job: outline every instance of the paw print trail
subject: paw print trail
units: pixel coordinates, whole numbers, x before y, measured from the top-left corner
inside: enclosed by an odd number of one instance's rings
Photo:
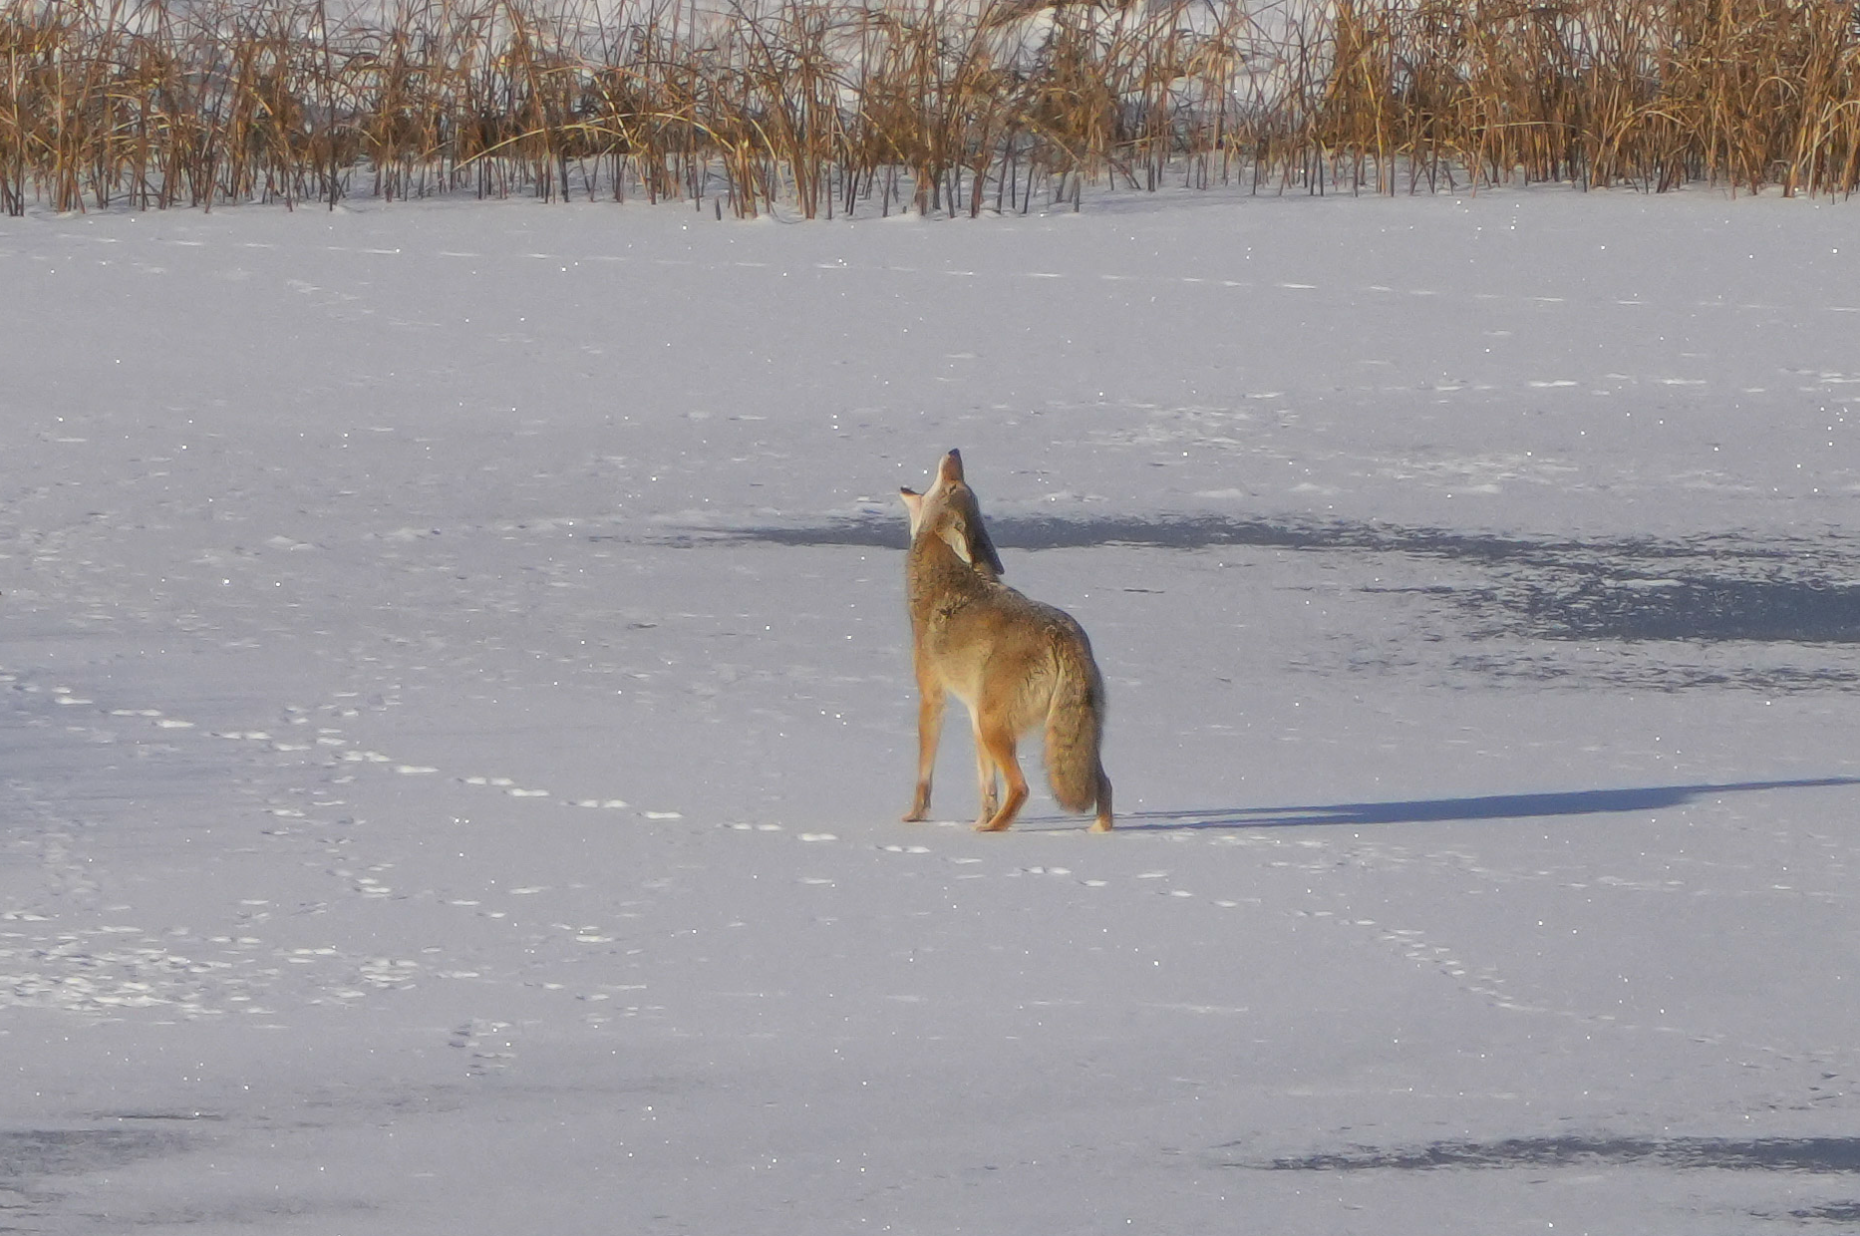
[[[378,810],[405,811],[428,822],[466,819],[460,804],[523,813],[545,810],[557,831],[582,812],[636,819],[623,798],[571,799],[503,777],[445,773],[431,765],[398,760],[352,737],[361,709],[352,695],[318,705],[282,704],[259,724],[203,720],[20,671],[0,671],[0,688],[18,720],[46,747],[32,782],[14,778],[4,787],[16,810],[6,849],[31,860],[0,878],[0,1004],[94,1014],[143,1009],[193,1019],[239,1016],[278,1025],[296,1009],[390,998],[432,984],[481,984],[496,975],[524,982],[498,955],[545,955],[544,970],[618,942],[633,911],[580,907],[574,924],[554,921],[564,907],[587,896],[551,897],[552,884],[484,883],[478,872],[442,888],[404,831],[371,824]],[[60,751],[129,758],[136,777],[167,770],[201,789],[200,809],[189,814],[170,803],[153,826],[157,846],[135,870],[114,859],[114,848],[151,831],[103,828],[136,799],[99,797],[97,771],[88,759],[60,759]],[[163,869],[192,857],[213,864],[225,900],[191,903],[164,896]],[[533,985],[599,1004],[612,998],[614,983],[561,983],[538,976]],[[380,953],[373,941],[411,936],[443,940],[399,955]],[[391,795],[377,808],[371,787],[455,786],[446,794]],[[450,924],[430,934],[413,923]]]

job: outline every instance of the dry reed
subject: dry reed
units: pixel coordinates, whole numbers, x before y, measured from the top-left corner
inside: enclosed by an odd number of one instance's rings
[[[334,203],[353,193],[395,199],[439,193],[671,199],[749,217],[780,206],[810,217],[909,210],[972,215],[1078,201],[1084,184],[1245,184],[1256,190],[1386,192],[1521,180],[1666,189],[1688,182],[1844,196],[1860,184],[1860,12],[1852,0],[1151,0],[1096,5],[1047,0],[735,0],[723,11],[688,0],[388,0],[339,14],[324,0],[6,0],[0,8],[0,210],[197,206],[253,201]]]

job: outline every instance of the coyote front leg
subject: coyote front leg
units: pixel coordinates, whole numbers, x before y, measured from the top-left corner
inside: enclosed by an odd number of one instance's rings
[[[920,703],[918,725],[919,749],[918,774],[911,811],[902,819],[906,822],[917,822],[927,819],[930,801],[933,773],[945,708],[945,689],[939,684],[919,674]]]

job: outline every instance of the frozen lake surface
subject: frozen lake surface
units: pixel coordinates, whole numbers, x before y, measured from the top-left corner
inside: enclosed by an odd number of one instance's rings
[[[1860,850],[1860,271],[1851,204],[1546,191],[1409,200],[1107,195],[1076,214],[972,222],[720,223],[676,209],[459,203],[0,220],[0,347],[8,428],[0,492],[0,1228],[29,1232],[638,1233],[1789,1233],[1860,1223],[1860,911],[1853,882]],[[916,745],[897,500],[957,445],[1015,585],[1082,621],[1108,678],[1118,831],[1094,837],[1037,791],[1013,833],[977,836],[966,726],[946,734],[933,824],[905,825]]]

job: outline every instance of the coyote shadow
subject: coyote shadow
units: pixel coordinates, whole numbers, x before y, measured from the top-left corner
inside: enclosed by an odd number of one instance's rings
[[[1332,825],[1357,825],[1518,819],[1643,812],[1684,805],[1702,796],[1798,789],[1860,786],[1860,777],[1828,777],[1824,778],[1685,785],[1418,800],[1185,811],[1139,812],[1118,815],[1118,830],[1232,829]]]

